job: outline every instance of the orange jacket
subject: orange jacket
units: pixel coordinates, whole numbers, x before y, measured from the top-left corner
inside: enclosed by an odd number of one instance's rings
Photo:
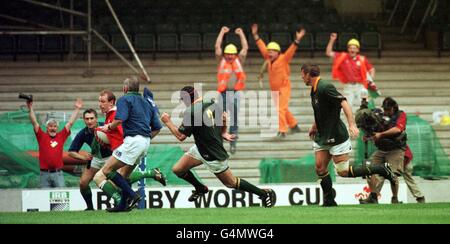
[[[244,82],[246,78],[246,75],[239,60],[239,58],[237,58],[231,63],[227,62],[224,57],[222,58],[219,65],[217,75],[218,85],[218,89],[217,87],[218,92],[222,92],[226,91],[228,84],[232,74],[233,72],[236,76],[236,80],[237,79],[235,83],[234,90],[237,91],[243,90],[245,88],[245,84]]]
[[[339,68],[342,63],[348,58],[349,58],[348,53],[343,53],[343,54],[338,57],[338,58],[334,59],[332,67],[332,77],[334,80],[338,80],[342,83],[345,83],[349,82],[345,80],[343,72]],[[365,57],[361,55],[357,55],[356,59],[357,58],[360,62],[361,66],[360,65],[360,70],[362,79],[362,83],[366,89],[368,88],[367,71],[367,69],[365,61]]]
[[[294,56],[297,49],[297,46],[294,42],[286,51],[285,53],[280,53],[279,57],[273,62],[268,61],[268,66],[267,68],[269,76],[269,81],[271,90],[276,91],[282,87],[290,85],[290,78],[289,80],[290,73],[290,69],[289,64]],[[268,59],[268,52],[265,44],[260,38],[256,43],[264,59]]]

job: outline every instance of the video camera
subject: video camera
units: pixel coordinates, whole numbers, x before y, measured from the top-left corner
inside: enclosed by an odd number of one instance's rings
[[[370,109],[368,107],[368,103],[366,98],[363,98],[361,102],[360,108],[358,110],[355,115],[355,120],[358,128],[362,129],[366,136],[372,137],[376,132],[383,132],[384,128],[389,122],[389,118],[383,115],[383,110],[379,109],[380,108]]]
[[[21,99],[24,99],[28,101],[26,102],[32,102],[33,100],[33,96],[32,94],[28,94],[20,93],[18,97]]]

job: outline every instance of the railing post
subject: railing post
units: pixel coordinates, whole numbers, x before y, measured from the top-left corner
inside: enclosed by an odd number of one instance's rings
[[[430,1],[426,10],[423,17],[421,22],[418,28],[415,36],[414,41],[417,41],[419,35],[427,18],[428,18],[430,11],[431,13],[431,8],[434,2],[434,0],[430,0]]]
[[[150,78],[142,63],[135,50],[133,46],[121,24],[112,6],[109,1],[110,0],[105,0],[106,3],[119,29],[131,51],[134,57],[142,71],[148,83],[149,81],[150,83]]]
[[[93,76],[92,63],[91,65],[92,40],[92,36],[91,17],[91,0],[87,0],[87,12],[88,10],[87,17],[87,46],[88,64],[88,68],[84,74],[82,75],[85,77],[91,77]]]
[[[71,59],[74,55],[74,40],[72,35],[70,35],[69,38],[69,59]],[[69,16],[69,25],[70,30],[73,30],[74,28],[74,21],[73,16],[71,13]],[[73,4],[73,0],[70,0],[70,8],[72,11],[74,7]]]
[[[397,0],[396,2],[393,10],[388,21],[387,26],[390,26],[392,22],[394,15],[398,8],[400,1],[401,0]]]
[[[417,2],[417,0],[414,0],[411,6],[407,16],[401,29],[401,32],[399,33],[403,34],[406,28],[407,24],[408,23],[411,16],[414,8]]]

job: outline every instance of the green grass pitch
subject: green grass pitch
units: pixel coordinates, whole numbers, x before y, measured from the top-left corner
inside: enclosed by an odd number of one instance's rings
[[[365,224],[384,223],[450,223],[450,203],[429,203],[425,204],[402,204],[392,205],[388,204],[372,205],[345,205],[333,208],[325,208],[318,206],[301,206],[265,208],[222,208],[200,209],[156,209],[136,210],[126,213],[108,213],[104,211],[92,211],[86,212],[82,211],[66,212],[35,212],[13,213],[0,213],[0,223],[32,223],[36,224],[45,223],[80,224],[85,223],[126,223],[133,224],[137,223],[172,224],[279,224],[284,223],[288,224],[305,223],[341,223],[354,224],[361,223]]]

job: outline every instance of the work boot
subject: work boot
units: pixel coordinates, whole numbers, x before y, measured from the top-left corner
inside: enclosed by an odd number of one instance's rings
[[[365,199],[359,199],[360,204],[378,204],[377,194],[376,193],[372,193]]]
[[[416,199],[417,203],[425,203],[425,199],[422,195],[422,197],[417,197]]]
[[[287,137],[285,132],[278,132],[276,136],[272,138],[272,141],[280,141],[286,139],[286,137]]]
[[[295,125],[293,128],[289,128],[288,133],[288,135],[291,135],[296,133],[300,133],[301,131],[301,130],[298,125],[299,124]]]
[[[230,143],[230,152],[231,154],[235,154],[236,152],[236,142],[234,141]]]

